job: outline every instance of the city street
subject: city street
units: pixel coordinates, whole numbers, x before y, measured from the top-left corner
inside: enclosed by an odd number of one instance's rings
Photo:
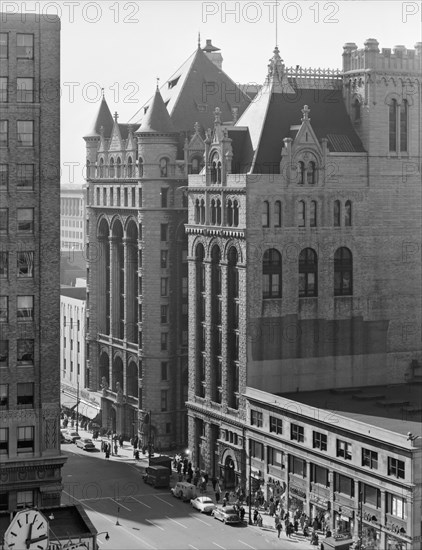
[[[233,526],[225,525],[211,517],[193,510],[189,503],[184,503],[173,497],[167,489],[155,489],[142,481],[143,468],[128,461],[106,460],[101,452],[89,453],[78,448],[74,444],[62,445],[62,449],[69,458],[63,470],[64,491],[62,497],[62,504],[81,504],[99,532],[108,531],[110,538],[107,542],[104,535],[99,535],[98,540],[101,550],[114,549],[190,549],[194,550],[227,549],[294,549],[310,548],[309,542],[293,538],[289,541],[283,533],[279,540],[275,531],[247,525]]]

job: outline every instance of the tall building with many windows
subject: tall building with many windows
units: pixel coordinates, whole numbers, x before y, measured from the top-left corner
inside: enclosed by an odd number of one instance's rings
[[[0,471],[1,477],[0,510],[13,510],[21,507],[55,505],[60,503],[61,483],[61,468],[66,459],[60,452],[59,424],[60,406],[59,336],[60,198],[59,181],[56,176],[60,171],[60,20],[50,15],[47,19],[34,15],[2,14],[0,40],[0,73],[1,95],[0,146],[1,161],[0,168],[0,280],[0,390],[1,394],[0,429]]]
[[[90,390],[101,398],[102,420],[103,426],[129,436],[139,435],[142,443],[147,446],[150,432],[155,447],[167,448],[185,444],[187,437],[186,408],[188,381],[188,290],[187,239],[184,226],[187,220],[187,199],[185,191],[188,173],[198,173],[202,166],[204,146],[200,133],[213,124],[213,110],[220,104],[224,120],[233,120],[244,111],[250,100],[221,69],[221,53],[208,41],[204,49],[198,48],[135,115],[131,124],[119,123],[117,112],[113,117],[103,97],[94,125],[84,138],[87,152],[88,220],[86,255],[88,260],[87,299],[87,359],[90,375]],[[146,429],[144,421],[147,412],[151,420]]]
[[[421,323],[420,248],[415,237],[421,231],[420,163],[421,159],[420,106],[421,42],[413,50],[402,47],[379,49],[377,40],[368,39],[363,50],[348,42],[343,49],[343,71],[286,68],[276,47],[263,88],[234,125],[225,125],[217,108],[214,129],[206,134],[203,173],[189,176],[188,260],[189,264],[189,444],[195,465],[221,477],[227,488],[246,484],[247,449],[245,388],[250,387],[265,392],[271,410],[279,409],[274,394],[297,395],[309,391],[411,383],[422,355],[418,328]]]

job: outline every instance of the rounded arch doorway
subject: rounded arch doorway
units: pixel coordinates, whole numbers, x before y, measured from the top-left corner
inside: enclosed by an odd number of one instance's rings
[[[235,463],[233,459],[230,455],[227,455],[224,462],[224,485],[226,489],[231,489],[236,487],[236,480]]]

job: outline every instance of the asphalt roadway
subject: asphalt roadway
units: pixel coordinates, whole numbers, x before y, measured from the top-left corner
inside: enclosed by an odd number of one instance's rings
[[[109,533],[110,539],[106,542],[104,534],[97,536],[100,550],[132,550],[165,550],[178,549],[205,550],[214,549],[231,550],[304,549],[314,549],[305,538],[294,535],[289,540],[283,532],[279,539],[274,528],[273,519],[265,515],[263,527],[251,526],[246,523],[239,525],[226,525],[210,516],[202,514],[192,508],[190,503],[185,503],[173,497],[168,489],[156,489],[144,483],[142,477],[147,461],[146,456],[137,461],[133,458],[132,447],[127,443],[118,451],[118,455],[106,459],[97,441],[97,452],[87,452],[71,444],[62,444],[62,451],[70,457],[62,470],[64,488],[62,496],[62,504],[80,503],[99,532],[105,531]],[[90,437],[90,434],[80,430],[81,437]],[[206,494],[213,497],[211,484]],[[172,485],[176,480],[176,474],[173,474]],[[246,513],[245,520],[249,519]]]

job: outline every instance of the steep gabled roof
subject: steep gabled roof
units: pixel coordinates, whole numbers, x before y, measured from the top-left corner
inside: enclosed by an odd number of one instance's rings
[[[157,89],[153,98],[137,132],[140,133],[161,133],[159,134],[177,133],[177,131],[174,127],[171,119],[158,88]]]
[[[110,137],[114,124],[114,120],[112,116],[107,103],[103,95],[101,102],[97,115],[89,131],[84,137],[94,137],[100,135],[100,129],[102,125],[104,129],[104,137]]]
[[[178,132],[191,132],[196,121],[205,129],[213,125],[213,113],[216,106],[221,109],[223,122],[233,120],[232,108],[237,106],[239,115],[243,113],[250,101],[249,97],[220,69],[214,64],[199,47],[170,77],[159,89],[164,103],[170,115],[173,124]],[[150,98],[132,118],[137,121],[143,123],[143,118],[148,115],[153,98]]]

